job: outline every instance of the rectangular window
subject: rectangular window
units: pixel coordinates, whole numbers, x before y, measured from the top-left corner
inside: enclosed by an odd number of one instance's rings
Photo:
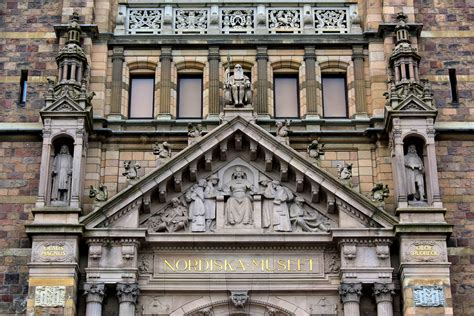
[[[19,103],[23,105],[26,104],[27,96],[27,86],[28,70],[21,70],[20,81],[20,88],[19,99]]]
[[[347,96],[346,79],[344,74],[328,74],[322,76],[323,104],[323,111],[324,117],[333,118],[345,118],[348,116],[347,101]]]
[[[298,79],[298,75],[274,75],[274,95],[275,117],[278,118],[295,118],[299,117],[299,96]]]
[[[154,98],[154,77],[150,76],[136,76],[131,78],[130,83],[130,95],[129,118],[153,118]]]
[[[202,104],[203,98],[202,75],[179,75],[178,80],[178,105],[177,118],[202,118]]]
[[[459,103],[458,89],[457,84],[456,69],[450,69],[448,70],[449,74],[449,78],[450,84],[451,89],[452,103]]]

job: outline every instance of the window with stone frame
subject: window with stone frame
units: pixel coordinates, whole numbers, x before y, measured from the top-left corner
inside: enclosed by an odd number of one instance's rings
[[[154,91],[155,79],[153,75],[134,75],[130,78],[129,101],[129,118],[138,119],[149,118],[153,118],[154,114]]]
[[[322,82],[323,111],[323,116],[326,118],[348,118],[348,93],[347,88],[346,73],[332,73],[330,74],[322,74],[321,80]]]
[[[275,74],[273,78],[274,78],[274,114],[275,118],[297,118],[300,116],[299,105],[299,93],[298,74]]]
[[[192,118],[202,118],[203,108],[203,78],[202,74],[178,74],[178,87],[177,96],[178,94],[177,103],[178,104],[177,111],[177,119]]]

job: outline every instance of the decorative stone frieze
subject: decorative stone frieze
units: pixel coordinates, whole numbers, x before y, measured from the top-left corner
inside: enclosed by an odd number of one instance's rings
[[[239,8],[237,9],[221,9],[221,32],[225,34],[240,33],[250,34],[254,33],[255,27],[255,8]]]
[[[349,12],[349,8],[316,8],[312,11],[314,12],[314,18],[315,28],[317,33],[349,33],[349,18],[348,16]]]
[[[158,8],[154,9],[147,9],[129,8],[127,13],[127,26],[128,34],[160,34],[162,30],[163,16],[163,10]]]
[[[278,33],[282,32],[289,33],[300,33],[302,30],[301,9],[280,8],[276,9],[267,9],[267,17],[268,29],[270,33]]]
[[[174,22],[175,29],[175,33],[179,34],[192,33],[205,34],[207,32],[209,21],[208,19],[209,13],[208,9],[175,9],[174,13],[175,17]]]

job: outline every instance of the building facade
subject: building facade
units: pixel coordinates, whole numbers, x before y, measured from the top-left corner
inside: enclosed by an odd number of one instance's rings
[[[472,213],[473,144],[472,55],[474,4],[470,1],[342,1],[215,1],[73,0],[6,1],[1,4],[0,59],[1,111],[0,184],[0,315],[359,315],[473,315],[474,305]]]

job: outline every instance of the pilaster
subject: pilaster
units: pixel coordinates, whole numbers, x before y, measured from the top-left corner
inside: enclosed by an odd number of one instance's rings
[[[353,53],[352,57],[354,68],[354,76],[355,96],[356,112],[356,116],[367,116],[366,98],[364,68],[364,61],[363,46],[355,45],[353,47]]]
[[[317,106],[317,94],[316,71],[316,61],[315,46],[306,46],[304,55],[306,80],[306,84],[307,116],[313,116],[318,115]]]
[[[208,55],[209,69],[209,115],[213,116],[217,116],[221,112],[220,101],[220,87],[219,68],[220,62],[219,47],[215,46],[210,46]]]
[[[171,105],[171,73],[172,51],[172,47],[162,47],[161,50],[160,61],[161,65],[160,98],[159,113],[159,117],[167,118],[171,117],[170,109]]]
[[[122,117],[121,111],[122,95],[123,66],[124,58],[124,47],[114,47],[112,57],[112,80],[111,103],[111,108],[109,116]]]
[[[344,316],[360,316],[360,300],[362,293],[362,283],[343,283],[340,285],[339,292],[340,296],[343,303],[344,311]]]
[[[258,115],[268,115],[268,83],[267,64],[268,60],[267,47],[263,46],[259,46],[257,49],[256,59],[257,61],[257,89],[256,104],[255,109]]]

